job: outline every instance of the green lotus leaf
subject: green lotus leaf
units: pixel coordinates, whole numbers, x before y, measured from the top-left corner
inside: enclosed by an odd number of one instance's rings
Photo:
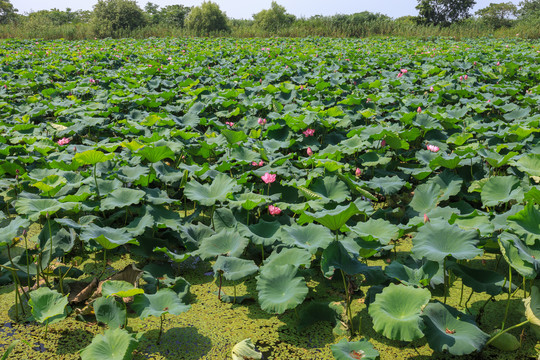
[[[489,178],[482,188],[481,195],[482,202],[484,206],[494,206],[514,200],[518,202],[522,202],[524,194],[518,178],[514,176],[495,176],[490,178]]]
[[[244,193],[240,194],[236,194],[234,197],[234,200],[230,200],[229,203],[233,206],[240,206],[248,211],[253,209],[260,205],[265,203],[268,201],[266,197],[262,195],[254,193]]]
[[[454,274],[462,279],[463,284],[471,288],[478,293],[485,292],[490,295],[494,296],[499,294],[502,292],[505,281],[505,277],[498,273],[490,270],[482,269],[476,269],[454,262],[450,262],[447,268],[452,270]]]
[[[32,184],[31,185],[39,189],[44,193],[50,196],[56,195],[61,188],[66,185],[67,181],[65,178],[58,175],[49,175],[37,182]]]
[[[489,335],[480,330],[472,320],[468,321],[464,314],[455,309],[438,302],[427,304],[422,314],[425,326],[425,334],[429,344],[432,349],[441,353],[447,351],[453,355],[465,355],[476,351],[480,351],[489,338]]]
[[[242,131],[236,131],[227,129],[222,129],[221,134],[226,138],[228,143],[230,144],[234,144],[242,142],[246,140],[247,139],[247,135]]]
[[[61,257],[70,252],[74,246],[76,238],[76,234],[74,230],[70,229],[69,231],[60,227],[60,225],[56,223],[51,223],[50,226],[46,225],[42,229],[38,236],[39,243],[40,249],[53,249],[53,257]]]
[[[537,187],[531,187],[531,188],[528,192],[524,194],[524,198],[525,202],[530,202],[535,204],[538,205],[540,204],[540,189]]]
[[[139,315],[142,320],[150,316],[154,316],[159,317],[164,314],[180,315],[180,314],[189,310],[191,306],[182,303],[176,292],[168,288],[159,290],[154,294],[139,294],[135,296],[131,306],[135,312]]]
[[[517,350],[521,347],[521,343],[515,336],[508,332],[502,334],[492,341],[490,345],[500,350],[508,352],[512,352]],[[501,331],[500,329],[497,329],[491,333],[492,337]],[[535,325],[530,325],[533,326]]]
[[[211,184],[201,184],[194,180],[192,180],[185,185],[184,193],[187,198],[193,201],[198,201],[201,205],[210,206],[214,205],[217,201],[222,202],[226,200],[228,195],[234,191],[237,185],[237,181],[224,174],[220,173],[215,178]]]
[[[116,247],[130,243],[131,244],[139,245],[138,241],[133,238],[125,229],[118,229],[107,227],[100,227],[97,225],[92,223],[85,227],[80,235],[80,239],[86,242],[93,240],[97,241],[102,247],[108,250],[116,248]]]
[[[296,276],[297,268],[293,265],[282,265],[278,266],[264,266],[261,270],[260,274],[257,278],[257,283],[258,299],[262,310],[271,313],[281,314],[287,310],[294,308],[302,303],[307,295],[308,289],[304,279],[300,276]]]
[[[264,220],[260,220],[257,224],[249,225],[246,232],[244,231],[245,236],[249,237],[254,244],[268,246],[273,244],[280,238],[281,232],[281,225],[278,221],[274,221],[270,222]]]
[[[2,220],[0,223],[2,227],[0,229],[0,246],[7,245],[11,245],[12,241],[17,237],[21,235],[25,229],[30,226],[30,221],[17,216],[16,218],[9,220],[10,219]]]
[[[128,166],[122,166],[118,171],[118,179],[125,183],[129,182],[134,183],[138,181],[142,177],[148,175],[150,170],[148,167],[140,166],[136,166],[132,167]]]
[[[285,265],[289,264],[293,265],[297,268],[302,265],[306,268],[309,268],[311,263],[311,254],[304,249],[292,248],[284,248],[279,251],[276,248],[272,253],[264,262],[265,266],[276,265]]]
[[[144,216],[135,218],[126,226],[124,228],[132,237],[136,237],[142,235],[147,228],[152,228],[154,225],[154,220],[150,213],[146,213]]]
[[[368,313],[372,317],[374,330],[380,333],[391,340],[410,341],[424,337],[423,329],[424,325],[420,315],[422,310],[429,301],[431,297],[430,291],[424,288],[417,288],[409,286],[391,284],[380,293],[375,296],[375,301],[369,305]]]
[[[340,203],[350,198],[350,193],[348,189],[346,184],[338,179],[337,176],[326,176],[326,177],[317,179],[313,184],[310,189],[319,196],[327,201],[334,201]]]
[[[420,263],[415,263],[410,267],[397,261],[393,261],[383,270],[388,277],[396,279],[403,283],[403,284],[415,286],[428,286],[431,278],[435,276],[439,269],[439,263],[432,261],[426,261],[424,264]]]
[[[89,345],[81,351],[80,355],[82,360],[94,360],[98,359],[117,360],[128,360],[132,358],[132,354],[138,345],[138,341],[135,335],[128,333],[125,329],[116,328],[106,330],[103,335],[101,334],[97,334]]]
[[[223,230],[218,233],[203,239],[198,252],[203,260],[209,259],[221,255],[239,257],[246,247],[249,241],[247,238],[243,237],[237,232],[233,230]]]
[[[412,252],[419,257],[424,257],[429,260],[441,263],[447,256],[452,256],[456,259],[471,259],[482,254],[482,250],[476,247],[477,242],[477,231],[468,231],[460,229],[457,225],[450,225],[443,219],[438,221],[431,221],[420,228],[417,234],[412,240],[413,244]]]
[[[152,217],[154,221],[154,224],[161,228],[168,228],[173,229],[179,231],[182,229],[182,220],[178,212],[171,210],[167,208],[162,205],[146,205],[145,209]]]
[[[540,154],[529,154],[523,156],[514,163],[521,171],[526,172],[530,176],[540,176]]]
[[[493,222],[489,216],[483,215],[479,215],[477,211],[475,211],[469,215],[461,216],[454,213],[450,218],[449,223],[453,225],[454,224],[465,230],[478,230],[482,236],[488,236],[492,234],[495,229]]]
[[[370,342],[364,339],[354,342],[349,342],[344,338],[339,342],[330,346],[333,355],[336,360],[351,360],[349,359],[375,360],[379,359],[379,353],[373,346]]]
[[[255,360],[262,359],[262,353],[255,350],[255,346],[252,342],[250,338],[248,338],[243,340],[238,343],[232,348],[231,354],[233,360],[240,360],[251,359]]]
[[[228,257],[220,255],[212,267],[216,276],[218,272],[222,273],[226,280],[236,281],[241,279],[254,273],[258,271],[258,266],[251,260],[247,260],[234,257]]]
[[[463,183],[463,179],[449,170],[445,170],[444,172],[430,179],[427,183],[432,183],[437,184],[440,188],[442,193],[438,201],[443,201],[447,200],[452,196],[457,195],[461,191],[461,187]]]
[[[523,298],[523,302],[525,307],[525,315],[527,319],[532,325],[536,326],[540,326],[540,291],[537,286],[532,286],[530,296],[524,299]]]
[[[436,207],[440,199],[442,192],[441,188],[438,184],[434,183],[427,183],[418,186],[414,191],[414,195],[409,205],[414,211],[422,215],[428,213]]]
[[[323,226],[315,224],[309,224],[305,226],[300,226],[296,224],[292,224],[294,225],[282,227],[282,242],[288,245],[308,250],[311,254],[315,254],[318,250],[320,248],[324,249],[333,241],[334,237],[329,230],[329,229]]]
[[[167,158],[173,160],[175,159],[175,153],[167,146],[157,146],[153,147],[145,146],[139,150],[136,154],[142,157],[152,163],[155,163],[162,160]]]
[[[383,219],[374,219],[370,218],[367,222],[361,222],[357,223],[354,227],[350,227],[350,229],[361,237],[365,237],[369,239],[374,239],[381,242],[382,244],[387,245],[390,241],[395,240],[399,237],[399,229],[398,227]]]
[[[508,226],[518,234],[524,236],[527,244],[530,245],[534,244],[535,241],[540,240],[540,212],[539,207],[532,204],[533,203],[528,203],[525,208],[514,215],[512,215],[507,218],[508,222]]]
[[[136,287],[132,284],[126,281],[114,280],[108,280],[102,283],[102,295],[105,297],[116,296],[124,298],[125,297],[131,297],[144,292],[142,289]]]
[[[398,192],[406,183],[399,177],[395,175],[393,176],[379,177],[375,177],[371,180],[366,182],[371,189],[378,189],[382,194],[387,195],[392,195]]]
[[[112,210],[112,209],[125,207],[137,204],[143,199],[146,194],[145,191],[126,188],[119,188],[108,194],[106,198],[101,201],[100,209],[105,211],[106,210]]]
[[[113,158],[115,154],[109,154],[105,155],[103,152],[91,149],[93,150],[88,150],[83,152],[79,152],[75,154],[73,158],[73,162],[76,162],[82,165],[95,165],[95,164],[107,161]]]
[[[27,215],[28,219],[32,221],[37,221],[40,216],[45,216],[48,212],[49,216],[61,210],[69,210],[73,209],[77,205],[74,203],[62,203],[55,199],[38,199],[22,198],[15,201],[14,205],[16,210],[18,214]]]
[[[528,279],[535,279],[538,273],[537,269],[540,264],[536,259],[532,258],[532,254],[528,253],[526,245],[522,243],[518,236],[506,232],[502,232],[498,240],[501,252],[508,264],[522,276]]]
[[[38,289],[30,292],[30,299],[27,303],[31,306],[31,310],[34,320],[40,323],[45,323],[52,324],[60,321],[66,318],[67,314],[67,309],[68,299],[67,295],[63,296],[55,290],[52,290],[46,287],[42,287]]]
[[[97,321],[108,325],[111,329],[123,327],[126,322],[127,317],[127,313],[125,307],[114,299],[114,297],[101,297],[96,299],[92,304]]]
[[[188,259],[192,256],[192,253],[185,253],[177,254],[174,252],[165,247],[155,247],[152,252],[163,253],[168,256],[171,260],[178,263],[183,262]]]
[[[364,272],[368,269],[368,266],[359,261],[357,258],[349,254],[349,253],[340,241],[334,241],[323,251],[320,263],[321,269],[325,277],[330,278],[334,275],[335,270],[339,269],[349,275],[353,275]]]
[[[355,203],[351,202],[348,206],[338,206],[332,210],[325,210],[319,211],[315,213],[308,212],[304,212],[305,216],[318,222],[334,232],[339,229],[354,215],[360,213],[360,211]]]

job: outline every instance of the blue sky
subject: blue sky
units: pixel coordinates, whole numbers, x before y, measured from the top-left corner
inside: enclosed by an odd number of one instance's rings
[[[284,6],[288,12],[300,17],[301,16],[347,14],[364,11],[383,13],[394,18],[407,15],[416,15],[418,11],[414,8],[417,4],[417,0],[378,0],[374,1],[356,0],[277,0],[279,4]],[[74,10],[81,9],[90,10],[97,1],[79,0],[11,0],[12,4],[22,13],[46,9],[57,8],[63,10],[68,7]],[[229,17],[251,19],[253,14],[270,7],[271,0],[214,0]],[[152,2],[161,6],[180,4],[189,6],[200,5],[203,0],[153,0]],[[474,11],[487,6],[491,3],[497,3],[510,1],[518,5],[519,0],[477,0]],[[142,8],[147,0],[138,0],[137,2]]]

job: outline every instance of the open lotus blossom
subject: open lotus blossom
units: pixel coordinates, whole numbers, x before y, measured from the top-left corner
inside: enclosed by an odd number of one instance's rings
[[[310,156],[314,155],[313,154],[313,152],[311,148],[309,147],[308,146],[306,153],[307,151],[307,155]]]
[[[261,160],[258,165],[260,166],[260,167],[264,165],[264,162]]]
[[[268,208],[270,215],[278,215],[280,214],[282,210],[278,207],[277,206],[269,205],[269,208]]]
[[[235,125],[234,122],[225,122],[226,125],[230,127],[233,127]]]
[[[315,130],[313,129],[307,128],[309,129],[306,129],[303,133],[306,137],[313,136],[314,136]]]
[[[94,84],[98,82],[94,79],[92,78],[91,78],[89,79],[89,83]]]
[[[406,73],[409,71],[406,69],[401,69],[401,72],[405,74]]]
[[[435,153],[439,151],[441,149],[438,146],[430,144],[428,144],[427,147],[428,150]]]
[[[64,138],[61,139],[57,141],[58,145],[62,145],[61,146],[69,144],[70,140],[70,139],[64,137]]]
[[[259,118],[258,120],[258,124],[261,125],[265,125],[267,122],[268,121],[264,118]]]
[[[362,173],[361,169],[360,168],[356,168],[355,172],[355,176],[358,177],[360,177]]]
[[[433,86],[430,87],[430,92],[433,92],[434,90]]]
[[[417,113],[421,113],[422,112],[422,108],[420,107],[417,108]]]
[[[260,178],[267,184],[273,183],[276,179],[276,174],[271,174],[267,172]]]

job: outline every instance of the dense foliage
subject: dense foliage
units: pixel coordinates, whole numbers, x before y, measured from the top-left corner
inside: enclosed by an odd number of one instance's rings
[[[219,5],[210,1],[204,1],[201,6],[195,7],[188,14],[185,24],[188,29],[199,35],[207,35],[211,33],[226,32],[229,30],[226,14],[219,8]]]
[[[98,0],[97,4],[94,7],[91,20],[94,32],[98,37],[107,37],[112,36],[123,30],[129,31],[145,25],[145,19],[143,11],[134,0]]]
[[[189,310],[189,280],[171,263],[211,267],[219,304],[253,299],[271,317],[300,309],[295,319],[300,328],[321,320],[333,324],[337,343],[324,349],[326,358],[378,358],[377,347],[359,337],[367,330],[399,349],[406,342],[425,338],[433,352],[465,355],[511,344],[517,358],[531,356],[509,330],[525,325],[538,325],[540,293],[534,285],[539,271],[540,219],[540,67],[538,42],[517,40],[343,40],[316,38],[296,40],[243,40],[222,38],[214,40],[195,39],[62,41],[5,41],[1,43],[0,94],[0,236],[2,281],[32,288],[14,292],[16,318],[23,321],[29,314],[46,328],[88,308],[91,318],[109,327],[81,352],[82,359],[106,358],[113,348],[125,359],[137,348],[141,335],[130,333],[128,310],[140,318],[160,318],[159,344],[165,317],[184,316]],[[126,252],[139,258],[138,268],[126,267],[121,274],[95,280],[95,291],[73,290],[92,286],[79,263],[93,253],[101,259]],[[254,345],[264,340],[253,337],[234,345],[232,356],[261,358]],[[503,302],[507,308],[492,319],[502,331],[489,335],[494,329],[486,326],[484,309]],[[516,305],[512,310],[526,315],[524,322],[509,323],[509,304],[523,296],[526,311]],[[472,308],[464,294],[485,293],[488,299],[482,308]],[[236,298],[236,284],[252,280],[248,293]],[[500,262],[485,266],[485,258],[495,254]],[[222,282],[235,287],[234,295],[222,291]],[[330,284],[332,291],[317,291],[316,284]],[[35,236],[26,238],[31,224],[39,229]],[[451,307],[446,297],[462,295]],[[503,335],[514,340],[501,345]],[[527,326],[527,339],[536,336]],[[377,259],[388,259],[383,267]],[[32,309],[23,315],[27,303]]]

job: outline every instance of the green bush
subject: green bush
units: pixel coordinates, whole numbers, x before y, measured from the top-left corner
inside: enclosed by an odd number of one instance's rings
[[[142,10],[134,0],[98,0],[98,3],[94,7],[91,21],[94,34],[99,37],[113,37],[120,34],[124,31],[130,31],[146,24],[145,16]]]
[[[225,32],[229,32],[230,30],[227,21],[226,14],[220,10],[218,4],[211,2],[204,1],[201,6],[195,7],[189,13],[185,22],[187,29],[198,35],[206,35],[210,33]]]
[[[295,21],[296,17],[291,14],[287,14],[285,8],[274,1],[272,1],[270,9],[263,10],[258,13],[253,15],[255,22],[256,26],[263,30],[268,31],[275,32],[283,28],[288,27]]]

